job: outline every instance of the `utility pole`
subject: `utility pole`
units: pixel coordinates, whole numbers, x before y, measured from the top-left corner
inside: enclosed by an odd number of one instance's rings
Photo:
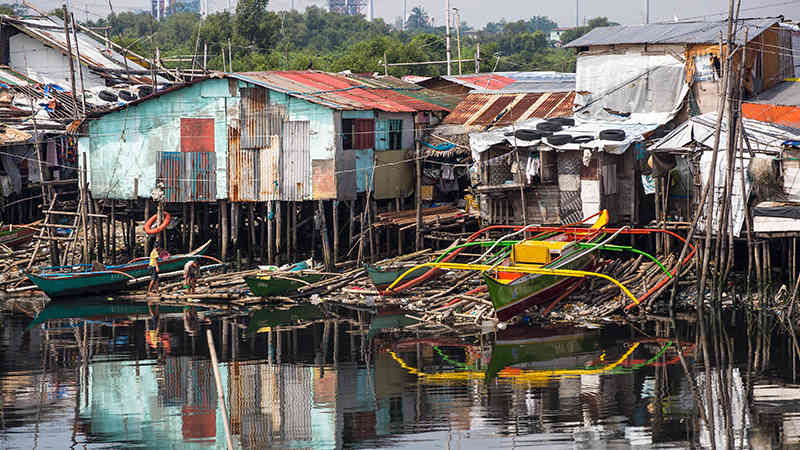
[[[650,13],[649,8],[649,0],[645,0],[645,23],[648,24],[649,24]]]
[[[66,3],[62,7],[64,19],[64,29],[66,44],[68,52],[70,76],[73,106],[73,112],[77,120],[78,115],[78,104],[76,92],[76,87],[74,63],[69,29],[69,17]]]
[[[448,76],[452,75],[451,70],[451,54],[450,31],[450,0],[445,0],[445,8],[446,42],[446,50],[447,72]]]
[[[576,0],[576,27],[577,29],[580,25],[579,14],[579,0]]]
[[[475,62],[474,64],[475,66],[475,74],[480,73],[480,44],[478,41],[476,44],[475,58]]]
[[[462,75],[462,55],[461,51],[460,30],[460,13],[458,8],[452,8],[455,12],[456,16],[456,28],[457,48],[458,70],[459,75]]]
[[[407,0],[403,0],[403,13],[401,25],[401,28],[404,32],[406,27],[407,13]]]

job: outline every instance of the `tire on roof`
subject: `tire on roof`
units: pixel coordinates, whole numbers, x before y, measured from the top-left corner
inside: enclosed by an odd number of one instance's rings
[[[564,145],[572,142],[572,136],[567,134],[554,134],[546,138],[547,142],[552,145]]]
[[[541,122],[536,125],[536,131],[554,132],[561,131],[562,127],[561,125],[549,122]]]
[[[575,136],[572,138],[572,142],[575,143],[581,144],[590,142],[596,139],[594,136],[588,135],[578,135],[580,136]]]
[[[573,118],[567,117],[554,117],[556,118],[552,118],[548,119],[548,122],[557,124],[563,127],[570,127],[575,125],[575,121]]]
[[[603,140],[618,141],[622,141],[626,139],[626,134],[624,130],[616,129],[607,129],[609,130],[604,130],[599,133],[599,139]]]
[[[542,137],[542,133],[535,130],[525,129],[516,130],[512,135],[518,139],[527,141],[531,141],[543,138]]]

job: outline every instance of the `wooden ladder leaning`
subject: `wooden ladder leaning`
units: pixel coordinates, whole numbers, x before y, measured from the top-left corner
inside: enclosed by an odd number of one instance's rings
[[[67,243],[61,256],[60,265],[66,265],[68,256],[78,238],[81,222],[81,209],[85,206],[80,202],[78,212],[71,212],[54,210],[58,194],[55,193],[47,209],[44,213],[44,217],[39,234],[35,237],[36,241],[33,253],[25,271],[30,271],[35,261],[39,251],[43,243],[55,243],[51,248],[58,246],[59,241]],[[70,216],[74,218],[72,224],[60,224],[55,218],[59,216]],[[65,237],[59,236],[54,232],[57,229],[65,229],[69,230],[69,235]]]

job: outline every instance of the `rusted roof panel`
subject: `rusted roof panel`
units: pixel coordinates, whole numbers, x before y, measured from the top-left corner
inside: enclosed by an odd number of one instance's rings
[[[472,120],[471,124],[492,124],[516,98],[516,95],[506,95],[504,96],[497,96],[494,102],[492,102],[490,106],[484,110],[482,114]],[[501,115],[505,116],[507,112]]]
[[[489,73],[487,74],[464,75],[456,76],[449,76],[441,77],[452,82],[470,87],[473,89],[498,90],[510,84],[514,83],[514,79],[501,75]]]
[[[466,123],[483,108],[485,104],[494,100],[498,96],[490,94],[470,94],[444,119],[443,123],[454,124],[462,124]]]
[[[446,108],[403,93],[404,88],[371,86],[358,79],[350,78],[344,75],[315,71],[277,71],[275,72],[251,72],[226,74],[231,77],[250,82],[312,102],[340,110],[376,110],[392,112],[447,111]]]
[[[443,124],[488,125],[505,125],[530,118],[541,118],[561,116],[566,116],[571,114],[575,93],[571,92],[539,93],[522,94],[518,93],[471,93],[444,119]],[[506,112],[495,122],[496,117],[511,105],[511,110]],[[529,112],[531,108],[535,109]]]

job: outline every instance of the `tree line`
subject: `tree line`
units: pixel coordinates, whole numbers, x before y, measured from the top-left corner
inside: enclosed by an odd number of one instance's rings
[[[267,11],[268,0],[239,0],[235,12],[218,12],[201,19],[196,0],[192,3],[178,3],[167,17],[157,22],[148,12],[120,12],[85,24],[91,27],[108,27],[111,38],[118,44],[144,56],[151,56],[157,47],[163,59],[194,58],[196,68],[202,63],[203,52],[207,47],[207,67],[212,70],[254,71],[273,70],[302,70],[311,68],[325,71],[382,72],[384,55],[389,63],[443,60],[445,53],[444,26],[434,26],[423,7],[414,7],[407,18],[391,25],[380,19],[369,21],[363,16],[345,16],[312,6],[303,11]],[[558,27],[555,22],[544,16],[536,16],[529,19],[510,22],[504,21],[489,24],[477,31],[464,22],[460,24],[461,58],[472,60],[480,42],[481,71],[520,71],[549,70],[571,72],[575,70],[575,51],[556,46],[549,38],[549,32]],[[405,67],[389,67],[390,75],[401,76],[409,74],[433,76],[447,73],[444,64]],[[606,18],[591,19],[588,26],[570,31],[568,37],[573,39],[595,27],[611,24]],[[191,63],[185,62],[164,63],[168,67],[190,67]],[[455,32],[451,31],[452,56],[457,57]],[[463,63],[464,72],[475,72],[473,63]]]

